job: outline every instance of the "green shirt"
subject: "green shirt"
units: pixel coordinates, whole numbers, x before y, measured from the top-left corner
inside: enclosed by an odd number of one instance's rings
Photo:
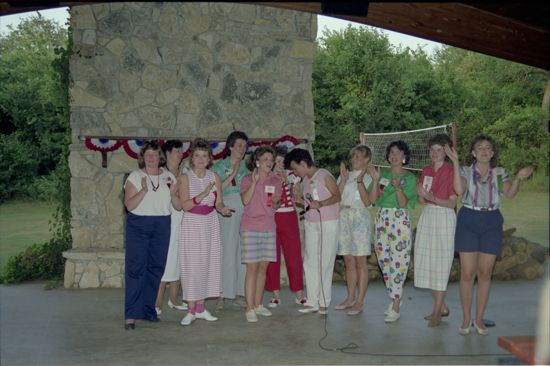
[[[235,185],[231,182],[223,191],[223,196],[234,194],[240,194],[240,186],[243,178],[251,173],[246,166],[246,161],[243,159],[240,164],[239,171],[235,177]],[[212,170],[220,177],[222,184],[232,172],[233,166],[230,161],[230,157],[229,156],[224,159],[217,162],[213,165]]]
[[[385,208],[400,208],[397,198],[397,194],[394,187],[391,183],[391,180],[399,176],[392,173],[391,169],[387,168],[381,168],[380,172],[379,187],[382,187],[383,183],[388,183],[384,185],[381,195],[379,195],[376,203],[378,207]],[[414,209],[417,200],[416,185],[417,177],[409,171],[405,171],[405,175],[401,175],[401,185],[404,193],[408,201],[406,208],[410,209]]]

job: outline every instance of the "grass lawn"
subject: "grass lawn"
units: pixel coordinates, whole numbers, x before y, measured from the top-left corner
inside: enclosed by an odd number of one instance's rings
[[[55,209],[55,203],[39,202],[11,201],[0,205],[0,270],[6,264],[10,256],[15,255],[34,243],[41,243],[46,241],[50,238],[49,227],[49,221]]]
[[[0,270],[7,262],[9,257],[18,253],[34,243],[42,243],[50,238],[48,222],[55,209],[55,204],[42,202],[31,202],[13,201],[0,205]],[[546,192],[521,192],[512,200],[503,198],[502,212],[505,220],[504,225],[505,229],[513,227],[517,228],[516,235],[549,247],[549,209],[550,195]],[[413,213],[413,227],[417,224],[423,206],[418,204]]]
[[[515,236],[520,236],[544,246],[549,246],[549,212],[550,194],[547,192],[537,192],[521,191],[515,197],[511,200],[503,196],[502,201],[501,211],[504,218],[504,229],[516,228]],[[418,205],[413,212],[413,227],[417,224],[423,205]]]

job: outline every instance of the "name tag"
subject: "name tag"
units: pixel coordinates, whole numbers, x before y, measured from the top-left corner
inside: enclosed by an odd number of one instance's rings
[[[382,192],[386,186],[388,186],[390,183],[389,179],[382,177],[379,181],[379,186],[377,191],[377,195],[379,198],[382,194]]]
[[[320,199],[317,189],[314,186],[312,189],[312,194],[313,198],[315,201],[319,201]]]
[[[265,193],[272,194],[276,193],[275,192],[275,186],[274,186],[268,185],[270,186],[265,186]]]
[[[433,177],[429,176],[424,176],[424,179],[422,185],[425,190],[429,192],[431,191],[432,184],[433,180]]]

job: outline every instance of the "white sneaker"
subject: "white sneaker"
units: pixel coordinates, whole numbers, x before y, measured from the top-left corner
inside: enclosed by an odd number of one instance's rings
[[[168,306],[172,309],[181,310],[183,311],[188,310],[188,303],[187,305],[184,301],[181,305],[176,305],[171,302],[171,300],[168,300]]]
[[[400,313],[395,312],[392,308],[388,315],[385,316],[384,321],[387,323],[393,322],[397,321],[400,317]]]
[[[384,312],[384,316],[390,315],[388,314],[392,311],[393,307],[393,302],[390,302],[387,307],[387,308]]]
[[[265,317],[272,316],[272,312],[266,308],[262,305],[259,305],[258,307],[254,309],[255,313],[258,315],[267,316]]]
[[[216,321],[219,319],[216,317],[212,316],[210,312],[209,311],[205,309],[204,311],[200,313],[196,313],[195,316],[196,319],[201,319],[209,321]]]
[[[320,311],[318,306],[306,306],[303,308],[298,310],[299,312],[304,313],[312,313]]]
[[[258,322],[258,318],[256,313],[254,309],[253,309],[246,311],[245,315],[248,322]]]
[[[160,316],[162,313],[162,309],[158,307],[155,307],[155,309],[157,316]]]
[[[194,314],[188,313],[181,321],[181,325],[186,326],[191,324],[195,319],[196,318]]]

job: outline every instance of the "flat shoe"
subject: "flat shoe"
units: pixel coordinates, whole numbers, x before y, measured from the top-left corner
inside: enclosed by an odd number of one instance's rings
[[[485,328],[479,328],[475,321],[472,321],[473,325],[479,335],[486,336],[489,334],[489,330]]]
[[[354,316],[359,314],[363,311],[362,307],[361,309],[352,309],[347,312],[347,315],[350,316]]]
[[[387,323],[389,323],[397,321],[400,317],[400,313],[395,312],[392,308],[389,314],[385,316],[384,321]]]
[[[319,311],[319,307],[305,307],[302,309],[297,310],[302,313],[312,313],[317,312]]]
[[[135,328],[135,323],[125,323],[124,327],[126,331],[127,330],[134,330]]]
[[[340,304],[334,307],[335,310],[344,310],[350,308],[352,308],[354,304],[355,303],[347,304],[341,303],[343,304]]]
[[[302,305],[306,304],[307,300],[307,298],[305,297],[303,297],[299,299],[297,298],[295,298],[295,300],[296,304],[301,305]]]
[[[471,326],[471,324],[470,324],[465,328],[463,328],[459,327],[458,329],[458,333],[461,335],[466,335],[470,334]]]
[[[171,300],[168,300],[168,306],[172,309],[181,310],[183,311],[188,310],[188,305],[185,303],[180,304],[182,305],[177,305],[172,303]]]
[[[319,307],[318,313],[321,315],[327,315],[328,313],[328,308],[326,307],[323,308],[322,306],[320,309]]]

